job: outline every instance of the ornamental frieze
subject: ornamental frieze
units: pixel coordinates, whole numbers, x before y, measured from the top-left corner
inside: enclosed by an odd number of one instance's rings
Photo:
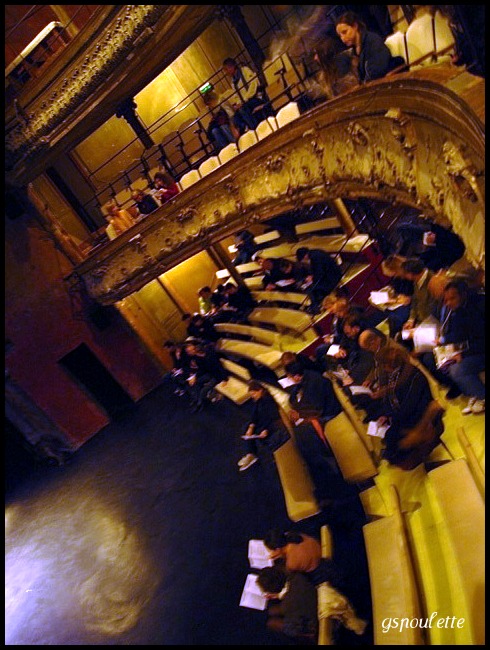
[[[120,300],[168,269],[248,225],[256,223],[296,208],[339,198],[350,199],[365,197],[414,207],[443,225],[451,224],[466,244],[468,260],[479,267],[484,261],[484,140],[480,123],[469,114],[468,106],[439,86],[434,101],[434,85],[426,81],[409,84],[406,80],[398,88],[395,81],[387,87],[363,88],[354,94],[318,106],[270,135],[177,195],[174,199],[118,237],[77,267],[77,272],[83,277],[92,296],[104,305]],[[431,111],[424,114],[419,105],[413,106],[414,96],[426,101],[425,92],[432,98]],[[141,235],[141,245],[129,244],[134,235]],[[392,111],[395,96],[397,109]]]
[[[6,133],[6,147],[9,158],[15,162],[25,155],[32,156],[47,143],[41,139],[48,137],[74,109],[90,98],[101,82],[106,81],[116,68],[130,53],[135,43],[144,30],[151,29],[167,9],[168,5],[127,5],[120,16],[116,19],[97,43],[87,47],[84,60],[66,73],[66,77],[59,79],[51,92],[34,111],[27,114],[23,122],[18,121],[17,125]]]

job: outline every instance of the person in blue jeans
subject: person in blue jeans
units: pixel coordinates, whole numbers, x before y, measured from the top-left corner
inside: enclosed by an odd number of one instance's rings
[[[464,348],[455,358],[453,363],[447,367],[447,371],[450,377],[459,387],[464,395],[468,396],[468,405],[462,410],[463,414],[480,413],[485,412],[485,385],[479,376],[481,372],[485,370],[485,295],[469,290],[468,286],[463,280],[456,280],[448,283],[444,289],[443,296],[443,303],[439,316],[441,324],[440,345],[456,344]]]
[[[229,144],[236,142],[238,135],[237,131],[233,125],[233,111],[227,102],[223,102],[219,105],[219,97],[213,90],[204,95],[203,100],[205,105],[210,109],[211,115],[211,119],[206,130],[207,137],[213,144],[218,152]]]

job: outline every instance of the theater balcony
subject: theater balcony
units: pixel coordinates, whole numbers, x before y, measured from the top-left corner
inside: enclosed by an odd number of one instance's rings
[[[233,232],[287,211],[321,202],[364,197],[413,207],[446,226],[450,223],[466,244],[468,259],[479,268],[484,262],[484,135],[482,123],[463,98],[475,83],[470,74],[466,84],[454,91],[454,69],[410,72],[373,83],[308,111],[197,181],[144,220],[92,254],[74,269],[84,280],[92,296],[103,305],[120,300],[170,268],[204,249],[208,249],[229,267],[218,242]]]

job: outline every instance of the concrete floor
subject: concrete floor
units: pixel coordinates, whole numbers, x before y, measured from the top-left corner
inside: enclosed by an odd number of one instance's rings
[[[271,457],[265,456],[247,472],[239,473],[236,463],[243,453],[240,437],[247,422],[248,406],[237,407],[226,399],[197,414],[189,414],[186,404],[162,385],[83,446],[63,468],[42,466],[11,440],[7,446],[6,567],[6,645],[285,645],[265,630],[266,613],[239,607],[240,595],[248,572],[247,547],[249,538],[261,538],[267,530],[275,526],[318,534],[322,522],[331,524],[337,559],[350,579],[351,595],[360,615],[370,616],[369,593],[357,493],[332,472],[314,433],[303,431],[305,449],[311,460],[320,495],[341,498],[341,503],[312,519],[293,525],[288,519],[277,471]],[[341,630],[338,644],[370,644],[369,633],[360,639]]]

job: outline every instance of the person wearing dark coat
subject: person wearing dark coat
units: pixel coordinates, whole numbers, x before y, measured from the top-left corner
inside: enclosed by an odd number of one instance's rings
[[[288,377],[292,379],[295,385],[290,390],[289,403],[291,407],[290,418],[295,422],[301,418],[307,421],[314,427],[315,431],[324,444],[328,447],[323,428],[326,423],[341,412],[341,407],[330,381],[317,371],[305,370],[300,362],[293,362],[286,365],[285,370]]]
[[[206,342],[215,342],[220,338],[220,334],[216,329],[211,318],[209,318],[198,313],[197,313],[192,316],[188,331],[189,336],[199,339]]]
[[[358,58],[358,74],[360,82],[366,82],[384,77],[388,72],[396,67],[405,63],[402,57],[393,57],[383,38],[379,34],[367,30],[363,21],[353,12],[349,11],[341,15],[336,21],[336,30],[339,37],[346,46],[353,49],[355,54]]]
[[[227,299],[226,305],[229,309],[233,310],[235,315],[234,319],[240,322],[246,322],[248,316],[256,305],[256,303],[251,294],[250,290],[245,286],[238,286],[231,283],[225,284],[225,291]]]
[[[136,190],[132,193],[132,197],[141,216],[144,216],[151,213],[159,207],[156,201],[150,194],[146,194],[140,190]]]
[[[168,381],[171,385],[175,394],[181,397],[187,393],[187,379],[189,372],[189,366],[190,360],[185,350],[185,346],[170,340],[168,340],[164,343],[164,347],[167,351],[172,359],[173,367],[164,377],[164,381]]]
[[[470,290],[465,282],[461,280],[456,280],[448,283],[444,289],[442,305],[435,314],[441,324],[439,339],[440,345],[454,345],[462,348],[461,352],[454,359],[443,371],[468,399],[468,404],[462,409],[463,415],[483,413],[485,409],[485,385],[481,379],[480,374],[485,368],[485,296]],[[434,369],[435,365],[433,353],[423,354],[422,361],[437,378],[439,378]]]
[[[334,259],[327,253],[320,249],[311,249],[307,247],[300,247],[296,253],[297,260],[305,267],[307,275],[304,287],[311,300],[311,309],[314,313],[318,312],[323,298],[334,290],[342,277],[342,271]]]
[[[249,424],[243,438],[246,450],[245,455],[238,461],[239,471],[244,471],[253,465],[258,459],[258,450],[257,445],[258,439],[272,452],[284,444],[290,437],[282,421],[277,403],[272,396],[260,382],[252,380],[249,384],[249,393],[253,401],[253,408]]]
[[[191,404],[193,413],[199,411],[207,404],[212,401],[218,401],[218,397],[216,393],[213,389],[218,383],[228,381],[229,375],[221,363],[218,355],[212,345],[204,345],[195,341],[190,341],[185,344],[185,350],[190,359],[189,364],[188,390],[191,397]]]
[[[387,345],[380,350],[377,356],[380,369],[380,386],[373,394],[374,402],[371,406],[370,415],[388,426],[384,438],[385,448],[382,456],[390,463],[406,469],[411,469],[423,460],[438,443],[443,427],[441,420],[444,411],[433,398],[429,383],[424,374],[410,362],[409,354],[404,348]],[[417,442],[410,441],[410,432],[424,424],[424,429]],[[426,419],[427,414],[435,404],[434,414]]]

